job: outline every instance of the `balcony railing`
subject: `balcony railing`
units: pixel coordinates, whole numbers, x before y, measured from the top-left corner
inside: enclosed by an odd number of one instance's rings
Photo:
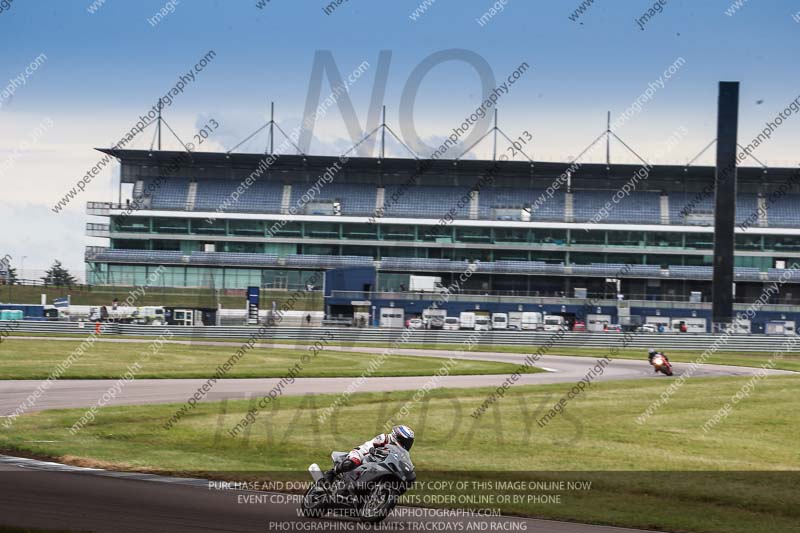
[[[95,259],[96,255],[107,251],[111,249],[110,247],[92,246],[87,246],[85,249],[85,260],[89,261]]]
[[[109,202],[87,202],[87,214],[92,215],[109,215],[113,204]]]
[[[110,237],[110,224],[86,223],[86,232],[87,236],[98,237]]]

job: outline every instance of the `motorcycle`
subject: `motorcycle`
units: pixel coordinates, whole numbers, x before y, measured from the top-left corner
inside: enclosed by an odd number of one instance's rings
[[[397,504],[400,497],[412,486],[416,479],[415,469],[408,453],[404,448],[391,444],[381,449],[374,449],[364,463],[351,471],[340,474],[330,483],[326,481],[320,468],[316,463],[309,466],[308,470],[314,482],[304,494],[300,507],[302,514],[307,517],[320,518],[331,512],[354,516],[363,522],[376,523],[383,521],[391,512]],[[347,458],[348,452],[333,452],[331,457],[335,465]]]
[[[652,358],[651,363],[653,365],[655,373],[661,372],[668,376],[672,376],[673,372],[671,364],[667,358],[667,357],[659,353]]]

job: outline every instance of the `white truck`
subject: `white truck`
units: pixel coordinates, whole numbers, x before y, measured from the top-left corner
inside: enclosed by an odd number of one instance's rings
[[[409,281],[409,292],[442,292],[444,289],[441,283],[441,277],[433,276],[423,276],[411,275]]]
[[[508,329],[518,330],[522,330],[522,320],[523,312],[519,311],[513,311],[508,313]]]
[[[544,318],[544,331],[563,331],[567,329],[566,322],[563,316],[557,315],[546,315]]]
[[[133,314],[135,322],[139,324],[162,325],[166,324],[164,307],[158,306],[145,306],[143,307],[139,307]]]
[[[474,312],[461,312],[459,316],[459,329],[475,329],[475,322],[476,316]]]
[[[475,331],[490,331],[492,328],[492,322],[490,316],[487,314],[476,314],[475,319],[475,323],[474,327]]]
[[[93,306],[89,308],[87,319],[90,321],[96,321],[103,320],[114,323],[162,325],[166,324],[164,307],[156,306],[135,307],[123,306],[119,306],[115,309],[111,306],[105,306],[107,315],[103,315],[102,306]],[[72,314],[72,318],[82,317],[82,307],[75,306],[70,310]]]
[[[508,329],[508,313],[493,313],[491,316],[491,325],[492,329]]]
[[[612,319],[611,315],[607,314],[587,314],[586,319],[586,330],[590,332],[601,332],[605,330],[611,323]]]
[[[543,325],[542,313],[538,312],[523,312],[521,319],[521,329],[526,330],[537,330],[542,329]]]

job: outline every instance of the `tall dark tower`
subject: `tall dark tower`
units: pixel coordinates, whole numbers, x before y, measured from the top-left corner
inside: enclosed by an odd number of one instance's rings
[[[739,82],[720,82],[718,103],[717,148],[715,185],[713,282],[712,289],[712,319],[715,331],[725,324],[730,324],[733,320],[733,286],[734,280],[735,214],[737,182],[737,143],[739,90]]]

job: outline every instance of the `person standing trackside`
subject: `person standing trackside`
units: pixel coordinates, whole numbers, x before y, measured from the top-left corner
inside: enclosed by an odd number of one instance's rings
[[[312,318],[310,313],[306,315],[306,321],[308,327],[309,325],[310,327]]]

